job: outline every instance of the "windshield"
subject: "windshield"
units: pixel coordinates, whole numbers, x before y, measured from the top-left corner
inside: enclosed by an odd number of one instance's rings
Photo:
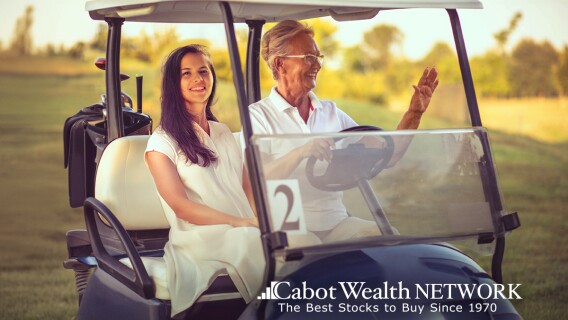
[[[502,210],[498,187],[485,128],[406,131],[387,132],[381,131],[328,134],[253,136],[252,141],[259,167],[271,230],[287,232],[289,248],[370,241],[382,244],[429,242],[466,238],[490,238],[498,231],[495,227]],[[305,157],[306,152],[317,157]]]

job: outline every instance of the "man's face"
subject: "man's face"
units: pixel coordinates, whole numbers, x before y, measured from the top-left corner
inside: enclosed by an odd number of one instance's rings
[[[279,84],[283,84],[295,92],[308,92],[315,88],[317,75],[322,66],[316,61],[310,62],[306,59],[302,58],[285,57],[281,57],[282,61],[282,65],[278,72],[279,78],[278,80]],[[307,34],[303,33],[297,35],[289,42],[292,49],[290,55],[302,55],[309,54],[317,56],[321,54],[313,38]]]

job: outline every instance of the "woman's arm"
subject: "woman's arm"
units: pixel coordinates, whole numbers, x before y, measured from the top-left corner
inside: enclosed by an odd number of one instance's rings
[[[249,226],[258,226],[257,218],[241,218],[232,216],[191,200],[187,196],[182,182],[175,166],[167,156],[159,152],[151,151],[145,154],[147,163],[159,193],[175,213],[177,217],[193,224],[200,225],[228,224],[234,227]]]

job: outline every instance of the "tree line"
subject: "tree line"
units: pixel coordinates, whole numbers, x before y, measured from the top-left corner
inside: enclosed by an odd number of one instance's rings
[[[387,103],[389,99],[408,92],[410,83],[414,83],[425,66],[436,66],[443,84],[461,84],[461,75],[455,49],[445,42],[437,42],[421,59],[413,60],[394,52],[404,39],[403,32],[394,25],[380,24],[364,33],[362,43],[344,49],[335,37],[337,26],[324,19],[312,19],[309,24],[314,28],[317,42],[321,51],[340,62],[338,66],[323,68],[320,74],[326,80],[318,82],[318,91],[331,98],[339,97],[371,100],[378,103]],[[503,97],[553,97],[568,94],[568,45],[559,50],[547,41],[536,41],[527,37],[513,45],[511,50],[506,50],[511,35],[522,19],[522,13],[517,13],[510,19],[508,27],[494,34],[495,46],[480,55],[469,58],[477,92],[482,96]],[[121,47],[121,56],[159,66],[166,55],[175,47],[192,42],[197,42],[210,46],[218,77],[224,80],[231,80],[232,74],[227,50],[216,46],[204,39],[181,39],[174,27],[150,33],[143,30],[136,36],[123,36]],[[17,19],[10,44],[6,49],[0,44],[1,54],[16,54],[22,56],[64,56],[74,59],[84,59],[88,56],[104,56],[107,38],[106,24],[100,24],[94,36],[89,40],[77,42],[68,48],[49,44],[34,50],[31,34],[33,22],[33,7],[28,6],[22,16]],[[271,74],[261,62],[261,83],[268,87],[273,84]],[[241,56],[244,56],[247,31],[239,29],[237,36],[239,40]],[[268,24],[265,29],[269,29],[272,25]]]

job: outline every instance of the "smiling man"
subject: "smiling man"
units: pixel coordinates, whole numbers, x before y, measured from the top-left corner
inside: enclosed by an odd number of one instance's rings
[[[337,132],[357,126],[356,122],[329,100],[319,100],[312,91],[315,87],[318,74],[323,65],[324,57],[315,42],[313,29],[299,21],[286,20],[279,23],[264,35],[261,42],[261,55],[268,65],[277,84],[271,91],[268,97],[249,106],[252,127],[255,134],[280,134]],[[323,191],[315,188],[305,181],[305,159],[313,156],[321,160],[330,160],[334,142],[330,139],[314,139],[302,146],[291,148],[287,146],[269,146],[267,150],[261,150],[263,160],[267,162],[265,169],[269,179],[295,179],[299,181],[303,210],[305,214],[307,229],[312,232],[324,242],[341,240],[355,237],[377,235],[379,231],[375,222],[349,216],[342,202],[342,193]],[[438,84],[437,71],[433,68],[425,70],[417,85],[408,110],[404,115],[397,129],[416,129],[435,89]]]

